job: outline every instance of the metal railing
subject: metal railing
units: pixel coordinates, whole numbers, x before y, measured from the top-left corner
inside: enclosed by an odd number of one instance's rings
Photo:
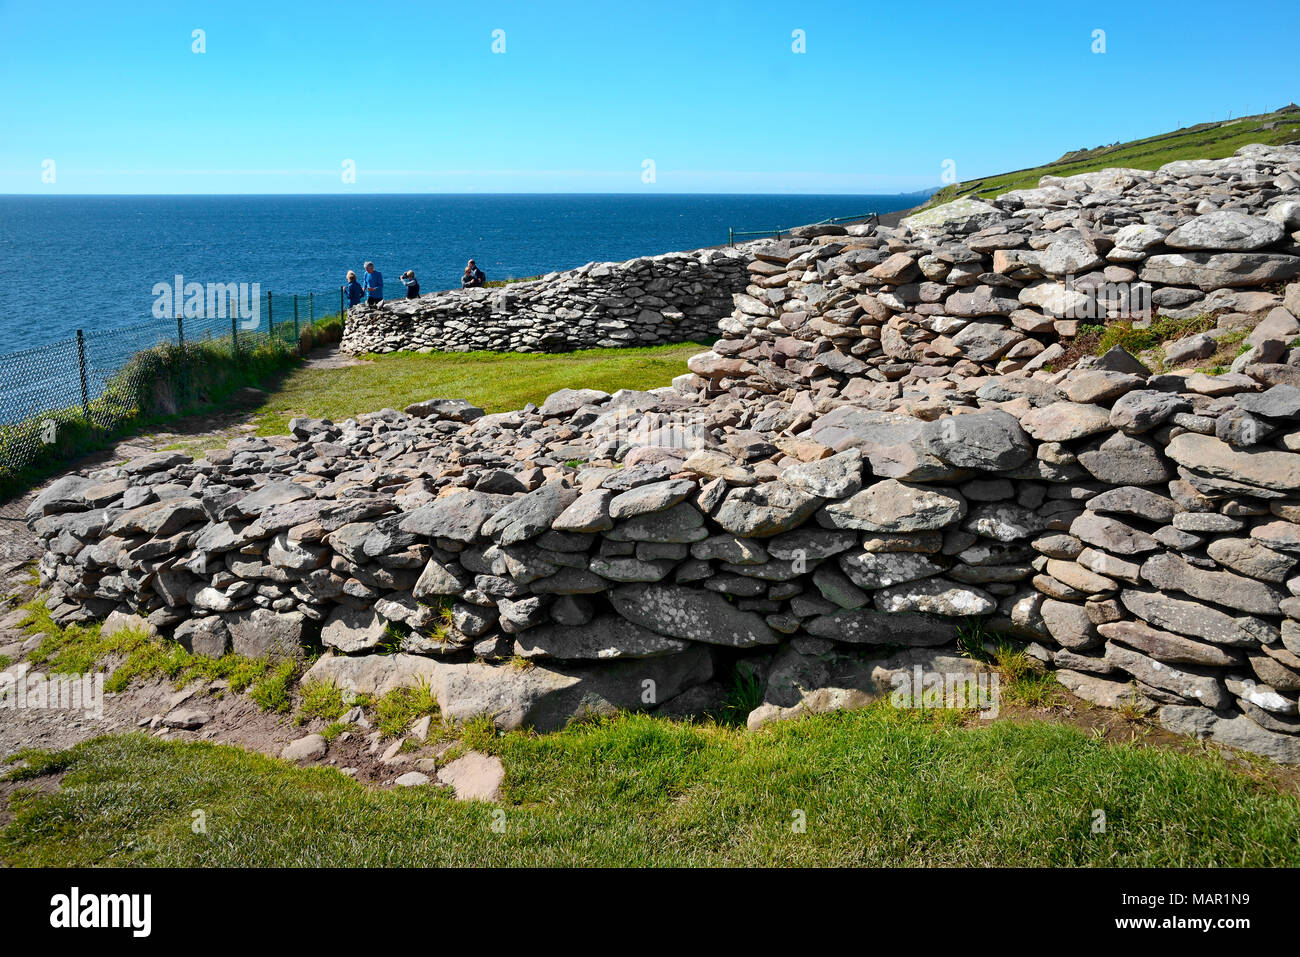
[[[756,238],[770,236],[779,239],[794,229],[809,225],[837,225],[848,222],[857,222],[868,221],[879,224],[879,215],[876,211],[871,213],[852,216],[836,217],[812,223],[806,223],[791,227],[762,229],[756,230],[739,230],[728,227],[728,246],[734,245],[737,238],[742,237]]]

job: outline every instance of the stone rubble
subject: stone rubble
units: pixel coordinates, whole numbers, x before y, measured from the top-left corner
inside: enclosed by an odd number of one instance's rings
[[[1024,643],[1076,694],[1105,705],[1155,709],[1166,727],[1300,764],[1300,348],[1300,147],[1253,146],[1227,158],[1046,178],[1037,187],[924,211],[896,226],[814,226],[740,251],[741,289],[701,277],[699,296],[735,298],[714,348],[693,357],[673,386],[645,391],[560,390],[539,407],[488,415],[464,402],[438,399],[336,422],[295,418],[286,437],[236,439],[198,461],[167,452],[56,481],[34,501],[26,517],[46,548],[38,569],[60,623],[134,612],[196,652],[293,655],[318,642],[328,650],[307,675],[371,694],[425,680],[450,718],[489,714],[499,727],[558,728],[577,715],[657,707],[669,714],[717,700],[715,675],[738,661],[759,676],[764,699],[749,723],[865,703],[906,668],[862,664],[873,652],[940,669],[977,666],[954,655],[959,628],[975,616]],[[392,307],[356,326],[353,348],[547,348],[557,327],[575,344],[627,345],[580,308],[548,304],[507,331],[474,332],[479,301],[498,292]],[[1231,331],[1254,330],[1233,370],[1214,376],[1193,367],[1210,354],[1200,340],[1165,350],[1167,371],[1154,371],[1120,348],[1073,361],[1068,347],[1082,325],[1117,317],[1140,298],[1168,317],[1217,316],[1210,343]],[[427,308],[463,318],[463,329],[406,322]],[[579,289],[601,267],[544,285]]]

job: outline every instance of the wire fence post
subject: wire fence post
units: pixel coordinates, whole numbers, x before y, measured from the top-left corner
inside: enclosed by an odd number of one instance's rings
[[[274,329],[274,325],[272,299],[272,293],[268,290],[267,295],[268,332],[268,336],[273,335]]]
[[[239,357],[240,350],[238,337],[237,318],[232,310],[231,319],[231,324],[233,348],[236,358]]]
[[[298,305],[298,295],[294,293],[294,312],[293,317],[294,339],[295,343],[299,339],[300,335],[299,328]]]
[[[76,333],[80,380],[80,384],[83,412],[88,424],[90,423],[90,412],[88,402],[88,382],[84,335],[82,329],[77,329]]]
[[[346,321],[347,312],[345,304],[345,294],[344,287],[340,287],[340,319],[344,324]]]
[[[312,325],[314,325],[314,293],[309,293],[309,320]]]
[[[185,344],[182,315],[178,313],[176,317],[177,337],[179,352],[179,367],[177,379],[177,405],[184,408],[188,395],[188,372],[185,351]]]

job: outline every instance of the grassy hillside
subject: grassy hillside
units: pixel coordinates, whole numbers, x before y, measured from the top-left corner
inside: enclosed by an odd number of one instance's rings
[[[1067,176],[1114,167],[1125,167],[1153,170],[1169,162],[1188,159],[1214,159],[1229,156],[1242,146],[1252,143],[1279,144],[1300,139],[1300,108],[1290,106],[1278,111],[1219,122],[1205,123],[1138,140],[1070,152],[1052,163],[954,184],[934,194],[928,206],[938,205],[962,196],[990,198],[1011,190],[1036,187],[1043,175]]]

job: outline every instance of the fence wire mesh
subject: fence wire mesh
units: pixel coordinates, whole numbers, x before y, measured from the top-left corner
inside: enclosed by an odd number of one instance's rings
[[[205,368],[220,362],[237,369],[263,360],[278,347],[300,344],[304,330],[316,321],[340,314],[340,292],[336,289],[319,293],[297,294],[265,293],[258,298],[255,309],[190,310],[196,315],[151,319],[109,329],[88,329],[45,345],[0,356],[0,518],[18,518],[12,496],[14,476],[28,469],[56,463],[68,451],[68,435],[114,431],[143,412],[177,412],[202,399]]]

